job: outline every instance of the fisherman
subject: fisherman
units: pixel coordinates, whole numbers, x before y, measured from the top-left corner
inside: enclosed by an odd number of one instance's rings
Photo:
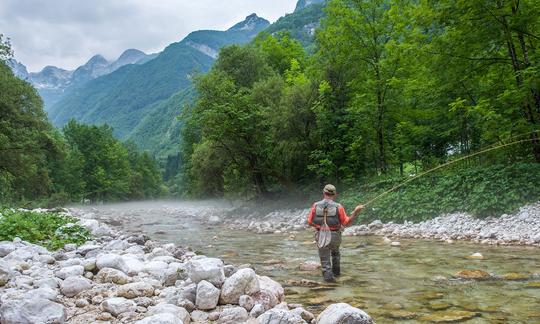
[[[340,276],[340,253],[339,249],[341,242],[342,228],[353,223],[356,217],[364,207],[364,205],[359,205],[355,208],[350,217],[347,216],[345,210],[342,205],[336,202],[337,192],[334,185],[328,184],[323,188],[323,200],[314,203],[309,214],[307,222],[317,230],[316,237],[318,244],[318,251],[321,263],[323,277],[326,282],[334,282],[336,276]],[[328,225],[330,233],[324,233],[325,225]],[[329,235],[323,239],[322,235]],[[331,242],[327,242],[329,238]]]

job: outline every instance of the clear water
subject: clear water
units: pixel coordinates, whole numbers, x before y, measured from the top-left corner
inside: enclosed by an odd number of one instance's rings
[[[146,233],[156,239],[191,247],[196,251],[209,256],[219,257],[232,264],[250,264],[258,273],[268,275],[284,285],[288,302],[302,304],[315,313],[319,313],[328,303],[347,302],[366,311],[379,323],[416,323],[428,321],[427,315],[441,315],[449,312],[468,311],[467,315],[474,316],[466,323],[540,323],[540,276],[540,254],[538,248],[518,247],[492,247],[459,242],[451,244],[436,241],[414,240],[400,240],[402,247],[392,248],[379,237],[344,237],[342,245],[342,275],[335,286],[321,285],[306,287],[298,283],[303,279],[321,281],[320,271],[309,272],[299,271],[299,265],[306,260],[318,261],[317,251],[313,241],[313,233],[307,231],[296,233],[293,238],[288,234],[259,235],[243,231],[231,231],[218,226],[207,226],[198,220],[196,209],[181,206],[132,204],[119,206],[101,207],[95,213],[104,220],[114,220],[114,224],[125,230]],[[479,269],[500,276],[510,273],[518,273],[526,278],[521,280],[497,280],[469,281],[453,280],[452,275],[463,269]],[[465,258],[475,252],[483,253],[484,260],[472,260]],[[439,275],[451,280],[434,280]]]

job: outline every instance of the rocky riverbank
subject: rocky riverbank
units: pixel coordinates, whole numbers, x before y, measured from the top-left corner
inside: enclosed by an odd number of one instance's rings
[[[450,242],[457,240],[464,240],[482,244],[501,245],[525,245],[540,246],[540,203],[528,205],[521,208],[515,214],[480,219],[464,213],[457,213],[442,215],[433,219],[418,223],[408,222],[402,224],[392,223],[383,223],[377,220],[368,224],[353,226],[345,229],[344,234],[348,236],[377,235],[398,238],[435,239]],[[208,219],[214,224],[221,222],[229,228],[248,230],[259,234],[280,233],[291,233],[308,228],[306,224],[308,209],[275,211],[258,217],[251,215],[241,218],[221,220],[215,215]]]
[[[299,305],[289,304],[285,301],[284,290],[280,284],[268,277],[258,275],[249,267],[226,264],[220,259],[198,255],[174,244],[159,243],[142,234],[130,235],[117,231],[84,214],[79,223],[91,231],[95,239],[80,246],[69,244],[59,251],[51,252],[40,246],[16,239],[11,242],[0,242],[0,324],[23,323],[92,323],[96,322],[123,323],[261,323],[265,324],[308,323],[328,324],[341,322],[346,319],[350,323],[372,323],[372,319],[363,311],[344,303],[332,304],[316,317]]]

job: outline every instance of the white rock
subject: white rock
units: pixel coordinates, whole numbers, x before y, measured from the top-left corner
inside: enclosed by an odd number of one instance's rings
[[[64,306],[46,299],[38,298],[31,298],[33,299],[15,300],[11,300],[3,304],[0,308],[0,322],[3,324],[23,324],[46,323],[54,323],[63,324],[66,320],[66,312]]]
[[[101,254],[97,256],[96,261],[96,265],[99,270],[103,269],[104,268],[111,268],[116,269],[122,271],[126,268],[126,265],[124,260],[120,255],[116,254]]]
[[[48,287],[41,287],[43,288],[34,289],[26,292],[25,295],[25,299],[34,299],[32,298],[46,299],[52,301],[57,301],[59,292],[55,289]]]
[[[194,259],[190,260],[187,266],[188,275],[192,282],[197,283],[203,280],[208,281],[214,285],[220,287],[225,280],[225,278],[222,260],[215,258],[208,258],[204,258]]]
[[[233,324],[242,323],[247,320],[249,316],[247,312],[243,307],[235,306],[236,307],[232,307],[226,308],[221,312],[217,321],[218,324]]]
[[[80,276],[84,274],[84,267],[80,265],[72,265],[74,266],[69,266],[61,269],[55,272],[55,276],[61,279],[65,279],[69,277],[76,276]]]
[[[12,242],[7,241],[4,241],[0,242],[0,257],[2,258],[6,256],[15,250],[16,248],[15,244]]]
[[[148,309],[148,313],[149,315],[153,315],[163,313],[170,313],[181,319],[184,323],[185,324],[189,324],[190,322],[190,315],[186,309],[182,307],[179,307],[175,305],[166,303],[162,303],[155,306],[150,306]]]
[[[118,287],[117,294],[118,296],[123,297],[130,299],[141,297],[152,297],[154,294],[154,290],[153,286],[148,283],[144,282],[136,282],[130,283]]]
[[[292,312],[286,310],[280,309],[275,309],[275,308],[267,311],[261,315],[256,318],[260,324],[303,324],[308,322],[303,320],[300,316]]]
[[[96,276],[95,280],[98,282],[103,283],[114,283],[120,285],[127,284],[130,280],[130,276],[129,278],[126,274],[119,270],[110,268],[102,268],[98,273]]]
[[[13,276],[13,271],[12,273],[11,267],[9,263],[3,260],[0,260],[0,287],[4,286]]]
[[[60,287],[62,294],[68,297],[72,297],[78,294],[83,291],[90,289],[92,285],[91,281],[83,277],[76,276],[74,277],[68,277],[61,283]]]
[[[272,308],[284,300],[284,290],[282,286],[278,283],[270,278],[266,276],[258,276],[260,288],[260,291],[252,295],[255,303],[262,304],[267,311]]]
[[[252,297],[248,295],[241,295],[239,299],[239,306],[240,306],[246,309],[248,312],[251,311],[254,305],[254,301]]]
[[[120,314],[128,312],[134,312],[137,307],[135,303],[131,300],[121,297],[115,297],[106,299],[102,302],[101,306],[103,310],[110,313],[114,316],[118,316]]]
[[[344,303],[340,303],[336,304],[333,304],[327,307],[317,318],[317,324],[331,324],[344,323],[367,324],[372,324],[373,321],[369,315],[363,311],[357,308],[353,307],[348,304]]]
[[[241,295],[251,295],[256,293],[260,291],[260,287],[258,277],[252,269],[247,268],[239,270],[228,278],[225,281],[222,287],[220,298],[220,304],[238,304]]]
[[[209,282],[204,279],[197,284],[196,299],[195,303],[196,307],[202,310],[210,310],[216,308],[218,301],[220,297],[220,290],[213,285]]]
[[[145,264],[143,270],[144,271],[148,273],[159,277],[163,271],[164,271],[168,268],[168,264],[164,262],[160,261],[152,261]]]
[[[251,310],[250,313],[250,317],[252,317],[256,318],[265,312],[265,307],[261,304],[255,304]]]
[[[184,322],[178,317],[173,314],[169,313],[161,313],[163,314],[158,314],[147,317],[141,320],[134,322],[137,324],[184,324]]]

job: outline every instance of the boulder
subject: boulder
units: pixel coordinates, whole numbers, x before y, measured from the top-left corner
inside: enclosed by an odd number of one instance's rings
[[[101,306],[104,311],[108,312],[114,316],[117,316],[123,313],[130,312],[134,312],[137,308],[136,304],[131,300],[121,297],[115,297],[106,299],[102,302]]]
[[[55,276],[61,279],[65,279],[69,277],[78,276],[80,276],[84,274],[84,267],[80,265],[74,265],[72,266],[68,266],[60,269],[55,272]]]
[[[303,320],[300,316],[292,312],[282,309],[275,309],[275,308],[267,311],[261,315],[256,318],[260,324],[303,324],[308,322]]]
[[[155,277],[159,278],[164,271],[168,269],[168,265],[166,262],[160,261],[153,261],[146,263],[143,268],[143,271],[148,273]]]
[[[178,317],[171,313],[160,313],[162,314],[158,314],[152,315],[141,320],[134,322],[137,324],[184,324],[184,322]]]
[[[154,289],[152,285],[148,283],[144,282],[133,282],[135,283],[130,283],[120,286],[117,291],[117,295],[120,297],[124,297],[130,299],[141,297],[152,297],[154,294]]]
[[[226,279],[222,287],[219,303],[224,304],[238,304],[240,296],[245,295],[251,295],[256,293],[260,291],[259,280],[255,272],[252,269],[247,268],[241,269]]]
[[[91,281],[83,277],[79,276],[73,277],[68,277],[61,283],[60,287],[62,294],[68,297],[73,297],[83,291],[90,289],[92,285]]]
[[[220,297],[220,290],[213,285],[209,282],[205,280],[201,280],[197,285],[196,298],[195,304],[198,309],[205,310],[210,310],[216,308],[218,301]]]
[[[239,306],[240,306],[246,309],[248,312],[251,311],[254,305],[254,302],[253,298],[247,295],[241,295],[239,299]]]
[[[131,276],[135,276],[139,273],[143,271],[144,265],[141,261],[134,257],[130,256],[122,256],[122,258],[124,266],[122,269],[118,269]]]
[[[265,312],[265,307],[261,304],[255,304],[251,310],[249,316],[250,314],[250,317],[256,318]]]
[[[97,256],[96,261],[96,265],[99,270],[100,270],[104,268],[111,268],[116,269],[122,271],[126,268],[126,265],[124,260],[120,255],[114,254],[101,254]]]
[[[41,287],[43,288],[34,289],[26,292],[25,295],[25,299],[34,299],[32,298],[46,299],[52,301],[57,301],[59,295],[58,290],[48,287]]]
[[[190,315],[186,309],[182,307],[179,307],[175,305],[166,303],[162,303],[155,306],[150,306],[148,309],[148,314],[150,315],[154,315],[164,313],[170,313],[181,319],[184,324],[189,324],[190,322]]]
[[[15,250],[16,248],[15,244],[12,242],[7,241],[4,241],[0,242],[0,257],[2,258],[6,256]]]
[[[2,305],[0,308],[0,323],[5,324],[23,324],[46,323],[52,323],[63,324],[66,320],[66,311],[63,305],[41,298],[30,298],[32,299],[16,300],[10,300]]]
[[[0,260],[0,287],[4,286],[12,277],[13,275],[11,268],[11,267],[6,261]]]
[[[278,283],[270,278],[266,276],[258,276],[260,288],[260,291],[252,295],[254,302],[263,305],[265,310],[269,310],[284,300],[284,290],[282,286]]]
[[[203,280],[207,281],[220,288],[225,280],[225,277],[222,260],[215,258],[208,258],[203,258],[194,259],[190,260],[187,266],[188,276],[192,282],[197,283]]]
[[[116,284],[121,285],[128,283],[131,279],[126,274],[119,270],[110,268],[102,268],[97,274],[95,277],[95,281],[102,283],[112,283]]]
[[[218,324],[233,324],[242,323],[247,320],[249,316],[247,312],[243,307],[235,306],[236,307],[231,307],[223,309],[223,310],[219,315],[219,317],[217,321]]]
[[[292,308],[291,312],[299,316],[304,320],[309,323],[311,323],[311,322],[315,317],[312,313],[306,310],[302,307],[297,307],[293,309]]]
[[[337,303],[329,306],[318,316],[316,322],[319,324],[346,324],[350,323],[361,324],[372,324],[374,323],[372,319],[368,314],[363,311],[348,304],[344,303]]]

